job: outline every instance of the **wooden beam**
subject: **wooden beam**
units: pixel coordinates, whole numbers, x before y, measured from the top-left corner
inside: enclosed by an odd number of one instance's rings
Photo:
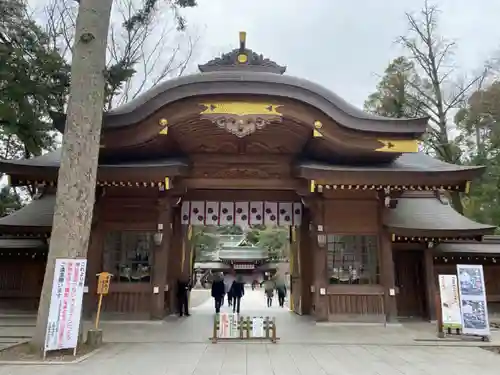
[[[265,180],[261,179],[221,179],[199,178],[190,179],[186,178],[184,179],[175,180],[175,184],[176,188],[197,189],[216,189],[227,190],[231,189],[238,190],[300,190],[307,184],[307,181],[300,179],[269,179]]]

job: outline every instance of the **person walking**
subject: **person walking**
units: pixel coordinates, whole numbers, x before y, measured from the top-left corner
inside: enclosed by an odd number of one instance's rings
[[[264,288],[265,294],[267,298],[267,306],[270,307],[272,306],[272,301],[274,296],[275,284],[272,280],[266,280],[264,283]]]
[[[211,295],[214,299],[215,309],[215,313],[220,313],[220,309],[222,305],[224,299],[225,293],[225,287],[224,280],[221,274],[217,274],[212,283],[211,291]]]
[[[179,316],[190,316],[188,303],[189,301],[189,291],[191,290],[191,286],[189,280],[185,278],[180,278],[177,282],[177,291],[176,295],[177,299],[178,311]]]
[[[240,313],[240,308],[241,298],[243,297],[244,293],[244,282],[241,277],[242,276],[238,276],[234,282],[232,284],[230,291],[232,298],[233,313]]]
[[[231,284],[225,284],[227,295],[228,305],[230,308],[233,304],[233,296],[232,285],[234,284],[234,280]]]
[[[285,283],[283,280],[278,280],[276,284],[276,289],[278,296],[278,298],[279,306],[283,308],[284,306],[285,298],[287,291]]]

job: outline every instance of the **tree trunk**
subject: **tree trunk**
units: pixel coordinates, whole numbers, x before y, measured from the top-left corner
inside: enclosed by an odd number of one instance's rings
[[[88,247],[95,196],[95,190],[104,97],[104,74],[108,31],[112,4],[112,0],[81,0],[76,25],[72,62],[70,96],[68,106],[66,126],[63,140],[61,162],[59,171],[55,211],[48,258],[38,312],[36,330],[31,342],[34,348],[43,351],[51,295],[55,262],[56,258],[69,258],[86,257]]]

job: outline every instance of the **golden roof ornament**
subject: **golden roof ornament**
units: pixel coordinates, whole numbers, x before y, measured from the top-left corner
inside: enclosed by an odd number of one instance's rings
[[[202,73],[215,71],[244,70],[258,72],[265,72],[278,74],[282,75],[286,71],[286,67],[278,65],[277,63],[265,57],[261,54],[257,54],[251,50],[246,48],[246,31],[239,31],[239,48],[227,53],[220,55],[222,56],[211,60],[205,64],[197,66]]]

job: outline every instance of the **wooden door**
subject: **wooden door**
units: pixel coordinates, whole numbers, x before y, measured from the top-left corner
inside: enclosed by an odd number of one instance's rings
[[[394,251],[395,278],[397,290],[396,296],[397,300],[398,315],[401,317],[414,318],[416,317],[421,318],[425,317],[425,277],[423,265],[423,251]]]

